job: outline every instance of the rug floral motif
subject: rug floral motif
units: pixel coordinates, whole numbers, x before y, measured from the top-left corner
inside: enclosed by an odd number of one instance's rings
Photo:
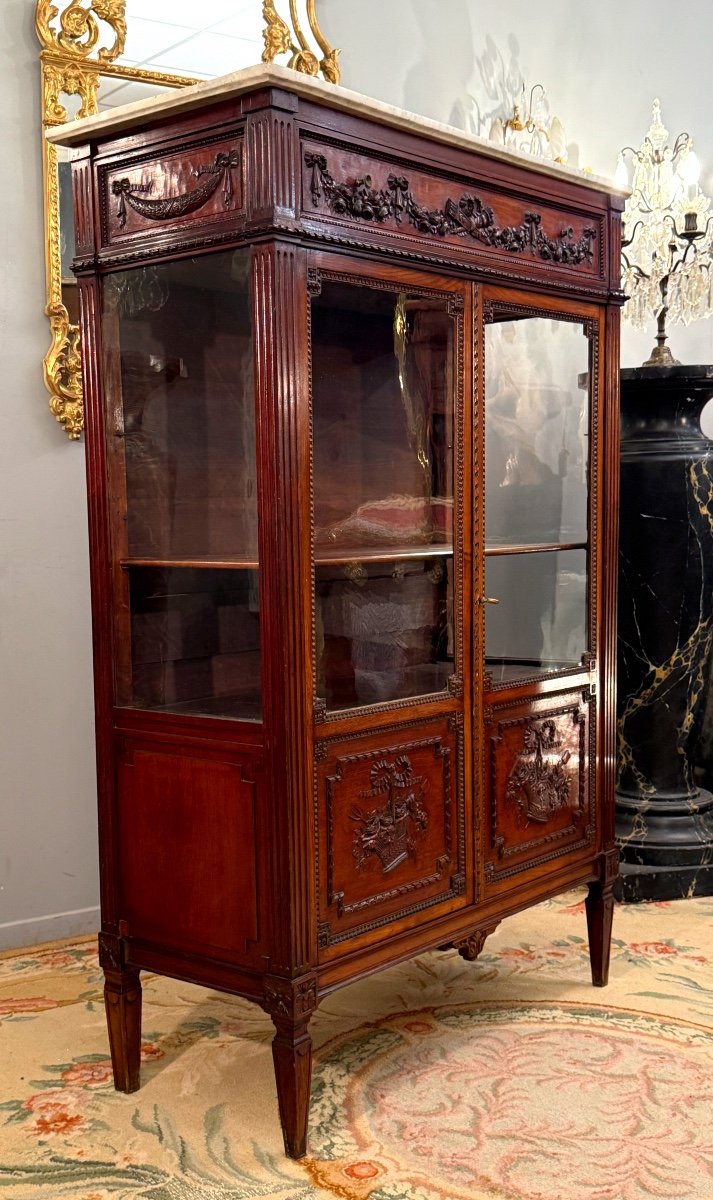
[[[503,922],[474,965],[452,952],[428,954],[327,997],[311,1025],[316,1047],[308,1157],[299,1164],[288,1161],[282,1151],[270,1052],[272,1025],[260,1010],[246,1002],[167,979],[145,976],[141,1091],[129,1097],[113,1091],[101,996],[101,978],[93,943],[81,942],[0,957],[0,1196],[13,1200],[245,1200],[249,1197],[303,1200],[713,1200],[713,899],[633,906],[616,911],[610,986],[591,989],[581,895],[571,894]]]

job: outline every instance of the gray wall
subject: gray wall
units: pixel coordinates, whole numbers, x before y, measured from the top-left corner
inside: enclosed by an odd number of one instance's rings
[[[33,26],[35,0],[3,0],[0,9],[0,123],[3,153],[0,234],[0,432],[0,948],[95,929],[97,922],[96,834],[86,519],[82,446],[69,443],[47,411],[40,366],[47,342],[44,302],[37,48]],[[320,0],[321,21],[332,42],[343,47],[344,85],[443,121],[467,123],[474,111],[491,112],[514,75],[546,85],[552,109],[563,119],[575,163],[612,174],[620,145],[639,142],[649,125],[652,99],[657,93],[671,134],[689,129],[704,167],[702,187],[713,192],[713,129],[709,117],[709,48],[713,40],[713,6],[709,0],[691,0],[680,14],[665,0],[601,0],[594,11],[570,0],[505,0],[495,5],[466,0]],[[713,361],[713,321],[702,322],[688,330],[673,329],[673,349],[683,361]],[[643,335],[624,325],[624,365],[640,363],[653,341],[653,328]]]
[[[95,929],[97,920],[96,827],[85,489],[82,444],[70,444],[48,411],[40,364],[48,343],[48,324],[43,316],[44,294],[39,88],[33,0],[4,0],[0,6],[0,110],[2,157],[0,240],[0,788],[0,948]]]

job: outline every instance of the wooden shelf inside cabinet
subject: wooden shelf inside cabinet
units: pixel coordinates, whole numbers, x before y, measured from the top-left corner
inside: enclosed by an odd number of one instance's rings
[[[258,559],[228,559],[222,556],[205,556],[200,558],[150,558],[136,557],[121,559],[120,563],[121,569],[144,568],[175,569],[215,569],[238,570],[257,570],[259,565]]]
[[[398,545],[387,547],[338,548],[333,551],[320,548],[315,552],[314,561],[316,566],[330,566],[347,564],[353,562],[373,562],[418,561],[452,556],[453,545]],[[121,569],[144,568],[178,569],[182,568],[197,569],[257,570],[259,565],[258,559],[230,559],[223,556],[204,556],[200,558],[163,558],[133,557],[120,559]]]
[[[587,543],[580,541],[567,543],[562,542],[554,543],[513,544],[507,545],[485,546],[483,554],[487,557],[493,557],[505,555],[545,553],[587,549]]]
[[[418,561],[426,559],[447,557],[453,555],[453,546],[449,544],[437,544],[417,545],[410,544],[389,546],[337,548],[333,550],[321,547],[315,550],[314,560],[316,566],[342,565],[353,562],[373,562]]]

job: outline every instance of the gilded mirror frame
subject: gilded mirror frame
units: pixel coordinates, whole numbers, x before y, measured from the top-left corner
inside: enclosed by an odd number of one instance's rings
[[[184,87],[197,81],[193,78],[120,65],[113,61],[123,53],[126,35],[125,0],[92,0],[87,8],[80,0],[37,0],[35,19],[36,30],[42,48],[40,54],[43,135],[42,140],[44,216],[46,270],[46,314],[49,319],[51,342],[43,361],[44,383],[50,395],[49,408],[71,441],[79,439],[83,430],[83,409],[79,326],[70,319],[63,288],[61,243],[59,166],[57,148],[45,139],[44,130],[72,119],[60,97],[79,96],[80,104],[76,117],[85,117],[97,113],[100,80],[107,76],[166,87]],[[103,46],[103,25],[115,36],[112,44]]]
[[[50,396],[49,408],[70,440],[79,440],[83,431],[83,407],[79,326],[71,320],[63,291],[59,164],[57,148],[45,139],[44,130],[72,119],[61,97],[79,97],[78,118],[97,114],[100,82],[105,76],[177,89],[198,82],[196,78],[117,64],[124,50],[127,28],[125,0],[36,0],[35,24],[40,46],[44,220],[46,269],[46,314],[49,319],[51,342],[43,361],[44,382]],[[314,0],[304,0],[306,21],[314,42],[311,47],[298,13],[298,0],[288,0],[291,25],[278,14],[274,0],[262,0],[264,50],[261,61],[272,62],[280,56],[288,56],[286,65],[308,75],[322,75],[328,82],[339,83],[339,52],[328,44],[317,22]]]

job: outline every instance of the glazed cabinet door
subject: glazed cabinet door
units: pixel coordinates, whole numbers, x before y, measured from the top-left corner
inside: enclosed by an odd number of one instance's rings
[[[312,463],[313,640],[319,939],[322,956],[341,952],[381,927],[407,926],[466,904],[464,688],[469,687],[469,638],[464,637],[466,532],[471,527],[464,472],[471,451],[463,404],[471,382],[463,351],[471,320],[466,288],[458,282],[409,270],[355,266],[324,256],[309,270]]]
[[[508,887],[594,851],[596,835],[593,771],[595,762],[599,552],[597,511],[601,499],[598,485],[601,317],[595,305],[559,302],[501,288],[485,288],[481,298],[482,489],[479,497],[484,533],[482,575],[476,586],[482,623],[482,658],[484,750],[480,766],[485,806],[483,813],[486,892]]]

